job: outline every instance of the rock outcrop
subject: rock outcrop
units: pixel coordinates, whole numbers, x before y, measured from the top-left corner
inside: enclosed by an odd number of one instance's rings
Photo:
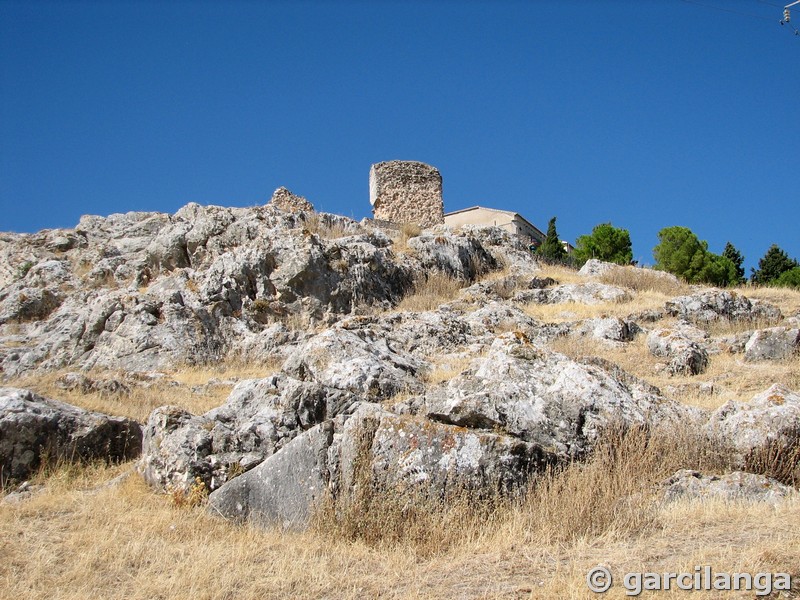
[[[778,308],[768,303],[759,301],[752,301],[736,292],[724,290],[709,290],[688,296],[677,297],[666,303],[666,310],[668,314],[694,323],[708,323],[722,319],[731,321],[768,322],[778,322],[783,316]]]
[[[46,462],[103,460],[114,461],[124,461],[138,456],[141,450],[142,432],[139,424],[128,419],[87,411],[59,401],[45,398],[28,390],[5,387],[0,390],[0,483],[10,480],[24,480]]]

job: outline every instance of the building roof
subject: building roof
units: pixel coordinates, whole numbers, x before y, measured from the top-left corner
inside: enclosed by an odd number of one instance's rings
[[[525,223],[544,237],[544,233],[538,228],[520,214],[516,212],[512,211],[490,208],[479,206],[474,206],[447,213],[444,216],[445,218],[452,215],[463,213],[475,210],[484,210],[502,214],[513,217],[517,217]]]

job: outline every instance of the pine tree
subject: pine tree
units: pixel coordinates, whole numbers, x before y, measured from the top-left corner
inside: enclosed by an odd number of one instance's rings
[[[796,260],[790,258],[777,244],[773,244],[759,261],[758,268],[753,270],[751,279],[753,283],[761,285],[767,285],[776,280],[785,272],[793,269],[799,266]]]
[[[549,220],[547,232],[545,239],[538,249],[538,255],[547,260],[555,262],[563,262],[566,258],[567,254],[559,237],[556,228],[556,216]]]
[[[736,283],[745,283],[745,271],[743,266],[744,256],[734,247],[730,241],[728,241],[723,251],[722,256],[730,260],[734,264],[736,271]]]
[[[577,264],[582,265],[589,259],[595,258],[603,261],[625,265],[630,264],[633,256],[629,230],[617,228],[610,223],[602,223],[594,227],[591,234],[579,236],[576,242],[576,248],[573,256]]]

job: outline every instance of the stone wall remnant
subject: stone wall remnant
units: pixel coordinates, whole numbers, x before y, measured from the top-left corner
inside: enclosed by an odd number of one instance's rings
[[[373,164],[370,171],[370,201],[375,219],[397,223],[413,223],[424,228],[444,223],[444,214],[442,194],[442,176],[436,168],[421,162],[395,160]]]
[[[282,210],[290,212],[314,212],[314,207],[306,198],[294,194],[285,187],[280,187],[273,193],[270,204]]]

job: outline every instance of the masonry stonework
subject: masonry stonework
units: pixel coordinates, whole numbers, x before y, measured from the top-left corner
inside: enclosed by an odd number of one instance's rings
[[[284,187],[279,187],[273,194],[269,203],[282,210],[292,212],[297,212],[301,211],[310,212],[314,212],[314,207],[308,200],[303,197],[295,195],[291,191]]]
[[[442,193],[442,177],[437,169],[424,163],[412,161],[387,161],[372,165],[370,172],[370,201],[375,219],[398,223],[413,223],[422,227],[428,227],[444,223],[444,215]]]

